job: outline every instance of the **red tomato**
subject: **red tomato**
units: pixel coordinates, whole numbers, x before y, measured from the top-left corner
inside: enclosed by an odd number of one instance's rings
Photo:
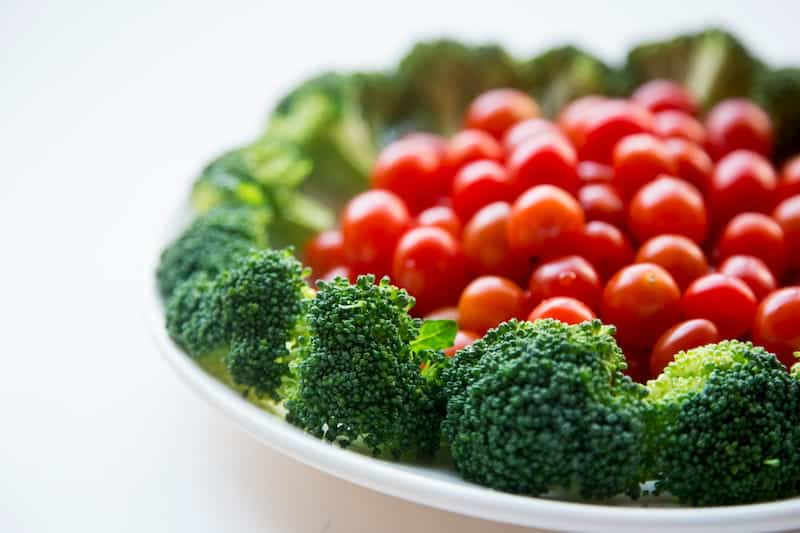
[[[743,213],[734,217],[725,227],[720,239],[719,248],[719,259],[725,259],[733,255],[745,254],[755,256],[763,260],[777,278],[782,277],[787,265],[787,251],[784,233],[780,225],[771,218],[760,213]]]
[[[800,269],[800,195],[796,195],[782,201],[775,209],[773,213],[773,218],[782,228],[789,255],[788,259],[791,266],[795,269]]]
[[[681,111],[690,115],[696,114],[698,107],[696,100],[687,89],[675,81],[664,79],[655,79],[645,83],[635,90],[631,98],[633,100],[654,113],[670,110],[674,110]]]
[[[561,189],[552,185],[538,185],[523,193],[513,204],[507,227],[508,240],[512,250],[523,256],[538,258],[563,254],[575,249],[576,244],[580,237],[584,222],[583,210],[573,196]]]
[[[554,297],[544,300],[538,304],[529,315],[527,320],[531,322],[541,319],[551,318],[569,324],[576,324],[594,319],[596,317],[592,310],[582,302],[574,298],[566,297]]]
[[[447,139],[439,135],[426,132],[412,132],[401,137],[402,140],[411,141],[426,144],[434,149],[440,157],[444,157],[447,144]]]
[[[550,134],[563,135],[556,125],[546,119],[540,118],[531,118],[517,123],[507,131],[503,138],[503,147],[507,155],[510,154],[523,142],[542,134]]]
[[[461,327],[471,331],[481,334],[512,318],[521,318],[523,311],[523,290],[512,281],[498,276],[482,276],[472,281],[462,292],[458,305]]]
[[[419,227],[407,231],[396,245],[392,266],[392,280],[398,286],[406,289],[417,300],[412,312],[416,315],[422,315],[434,309],[454,303],[467,281],[467,276],[464,258],[460,245],[446,230],[434,227]]]
[[[605,322],[612,324],[617,327],[617,338],[622,346],[634,348],[650,348],[656,339],[680,318],[680,290],[670,274],[660,266],[648,263],[640,263],[625,267],[615,274],[607,284],[604,291],[601,316]]]
[[[355,283],[356,277],[349,267],[343,265],[341,266],[336,266],[332,268],[327,271],[321,276],[318,279],[328,282],[332,281],[339,277],[344,278],[348,280],[352,283]]]
[[[410,217],[406,206],[398,196],[388,191],[380,190],[370,190],[362,193],[352,198],[345,207],[341,216],[341,225],[344,253],[349,265],[356,274],[373,273],[380,277],[389,273],[391,266],[391,258],[397,242],[410,224]]]
[[[566,105],[557,118],[557,124],[560,130],[563,131],[568,138],[573,141],[581,136],[585,127],[585,123],[590,111],[597,105],[608,100],[606,97],[595,95],[589,95],[579,98]]]
[[[636,348],[621,346],[625,355],[627,367],[623,372],[633,380],[640,383],[645,383],[649,377],[649,364],[650,352],[649,348]]]
[[[452,320],[456,322],[459,320],[457,307],[453,306],[450,306],[439,308],[425,315],[424,319],[439,320]]]
[[[471,344],[480,338],[478,335],[472,332],[464,330],[458,330],[458,331],[455,337],[453,346],[444,350],[445,355],[448,357],[453,357],[460,350]]]
[[[682,298],[681,304],[686,318],[706,318],[716,325],[721,337],[726,339],[739,337],[747,333],[751,327],[757,304],[755,296],[748,286],[740,279],[713,272],[697,279],[688,287]]]
[[[601,298],[602,288],[600,277],[590,263],[582,257],[575,255],[571,255],[549,261],[538,266],[533,272],[529,281],[529,287],[533,301],[537,302],[557,296],[564,296],[571,297],[583,302],[591,308],[597,309]]]
[[[674,175],[677,171],[677,166],[663,142],[653,135],[643,133],[628,136],[620,140],[613,150],[613,184],[625,199],[629,199],[643,186],[662,174]]]
[[[591,161],[582,161],[578,163],[577,170],[580,180],[585,183],[610,183],[613,179],[613,169],[611,166]]]
[[[586,115],[581,121],[578,129],[571,138],[577,150],[580,159],[596,161],[603,163],[611,163],[614,148],[621,139],[627,136],[639,133],[645,133],[652,130],[652,114],[644,108],[625,100],[608,100],[597,103],[586,111]]]
[[[599,220],[607,222],[616,226],[622,226],[625,221],[625,206],[623,201],[615,189],[611,185],[600,183],[590,183],[580,188],[578,192],[578,200],[584,212],[586,220]]]
[[[473,128],[485,131],[499,141],[509,128],[520,121],[540,116],[539,107],[533,98],[521,91],[513,89],[494,89],[481,94],[472,101],[467,110],[465,124],[466,128]]]
[[[307,243],[303,255],[304,263],[311,268],[313,274],[316,276],[322,275],[335,267],[345,263],[345,258],[342,233],[338,230],[328,230],[318,234]]]
[[[604,279],[609,278],[624,266],[632,262],[634,254],[632,247],[628,239],[617,227],[602,221],[591,221],[586,224],[579,249],[581,253],[595,268]]]
[[[629,228],[640,242],[661,234],[674,234],[683,235],[698,243],[702,243],[705,237],[708,223],[706,209],[702,195],[694,186],[677,178],[662,176],[641,188],[631,200],[628,210]]]
[[[513,253],[508,242],[507,231],[508,222],[512,207],[507,202],[495,202],[484,207],[474,215],[464,228],[462,242],[463,249],[468,261],[470,271],[477,274],[490,274],[503,276],[516,280],[526,279],[530,271],[529,263],[525,258],[517,256]]]
[[[708,191],[711,175],[714,169],[714,165],[711,159],[702,147],[689,141],[682,139],[673,138],[665,141],[666,148],[676,163],[677,167],[677,176],[691,183],[704,194]]]
[[[577,191],[579,180],[577,173],[577,157],[574,149],[568,141],[559,134],[542,134],[529,139],[521,143],[509,156],[507,163],[508,172],[514,194],[518,195],[536,185],[548,184],[557,186],[573,194]]]
[[[636,263],[652,263],[663,267],[673,278],[681,290],[685,289],[692,281],[708,273],[709,267],[704,254],[700,247],[691,240],[681,235],[671,235],[667,234],[654,237],[646,241],[639,250],[636,256]]]
[[[781,173],[777,189],[776,200],[781,201],[792,196],[800,194],[800,156],[795,156],[784,165]]]
[[[656,113],[654,117],[653,129],[655,134],[664,139],[675,138],[679,138],[690,141],[702,146],[706,141],[706,134],[704,126],[694,117],[684,112],[671,110]]]
[[[738,150],[728,154],[717,163],[711,178],[709,190],[710,211],[716,224],[723,225],[735,215],[745,211],[765,211],[771,204],[772,196],[777,186],[777,180],[775,172],[769,161],[763,157],[753,152],[745,150]]]
[[[793,286],[780,289],[770,294],[762,301],[757,310],[753,327],[753,338],[756,343],[763,346],[777,355],[788,368],[799,360],[793,355],[795,351],[800,351],[800,330],[798,326],[800,322],[800,287]]]
[[[505,168],[494,161],[480,160],[468,164],[460,170],[453,181],[452,192],[451,196],[454,210],[461,220],[468,220],[480,209],[486,205],[498,201],[506,201],[511,199],[511,182]]]
[[[447,231],[456,238],[459,238],[461,234],[461,223],[458,217],[451,207],[443,206],[434,206],[424,210],[417,216],[416,223],[420,226],[438,227]]]
[[[420,137],[401,139],[386,146],[381,152],[375,164],[371,178],[373,188],[389,190],[403,199],[410,210],[415,213],[434,204],[439,197],[447,194],[449,182],[442,171],[443,165],[441,154],[433,143],[423,141]]]
[[[450,172],[454,174],[468,163],[479,160],[486,160],[501,161],[503,157],[503,149],[496,139],[484,131],[475,129],[461,130],[453,136],[446,145],[445,158],[445,164]]]
[[[761,301],[765,296],[777,288],[777,282],[773,274],[764,262],[757,257],[750,255],[734,255],[727,258],[719,267],[719,272],[725,275],[737,278],[745,282],[755,295],[757,301]]]
[[[674,360],[675,353],[718,342],[721,340],[718,330],[713,323],[705,319],[692,319],[677,324],[669,329],[658,339],[653,348],[650,360],[650,373],[652,378],[656,378],[670,362]]]
[[[719,103],[712,108],[706,119],[706,124],[708,144],[712,157],[719,159],[736,150],[744,149],[752,151],[768,158],[772,153],[773,145],[773,130],[770,118],[764,110],[748,99],[729,99]]]

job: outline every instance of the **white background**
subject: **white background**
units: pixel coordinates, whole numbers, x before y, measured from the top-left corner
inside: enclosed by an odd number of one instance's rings
[[[419,37],[447,34],[478,40],[499,40],[521,55],[572,39],[611,60],[619,60],[627,46],[638,39],[721,22],[740,33],[759,54],[770,61],[800,64],[796,33],[800,6],[797,2],[528,2],[285,2],[227,2],[214,5],[197,2],[47,2],[0,0],[0,391],[0,531],[159,532],[163,531],[308,532],[516,532],[520,529],[465,518],[379,495],[320,473],[285,458],[254,441],[192,395],[161,360],[150,340],[139,311],[155,244],[171,211],[184,199],[190,180],[204,162],[226,147],[250,138],[259,130],[271,101],[294,83],[321,68],[387,65]]]

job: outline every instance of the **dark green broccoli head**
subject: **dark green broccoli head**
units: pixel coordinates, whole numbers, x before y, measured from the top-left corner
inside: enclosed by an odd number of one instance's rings
[[[776,159],[781,160],[794,155],[800,152],[800,68],[785,68],[766,72],[759,80],[754,97],[770,115],[775,133]]]
[[[645,390],[623,375],[625,360],[613,337],[614,329],[595,321],[572,326],[550,319],[531,323],[512,320],[487,333],[485,338],[458,352],[452,365],[444,371],[448,404],[443,429],[457,467],[465,479],[505,491],[535,495],[558,489],[567,490],[588,498],[604,498],[623,492],[638,494],[641,459],[639,447],[642,430],[641,399]]]
[[[221,303],[215,282],[204,272],[198,272],[176,287],[166,304],[166,326],[169,334],[192,357],[201,358],[226,348],[230,337],[223,323]]]
[[[795,494],[800,480],[800,382],[788,374],[775,356],[748,342],[724,341],[679,353],[658,379],[647,383],[650,394],[647,399],[647,444],[651,448],[660,488],[668,491],[683,501],[695,505],[726,505],[778,499]]]
[[[440,444],[439,426],[443,412],[440,374],[429,369],[445,363],[443,354],[436,350],[413,351],[411,342],[418,336],[421,322],[407,314],[415,301],[403,290],[389,284],[388,277],[376,284],[373,276],[361,276],[353,286],[341,278],[329,283],[320,282],[318,293],[311,303],[308,316],[310,344],[296,364],[296,388],[286,402],[288,421],[319,437],[346,446],[357,440],[362,442],[376,454],[390,454],[395,457],[406,454],[432,455]]]

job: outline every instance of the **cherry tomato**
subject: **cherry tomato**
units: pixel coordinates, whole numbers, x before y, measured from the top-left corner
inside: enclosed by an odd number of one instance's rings
[[[526,279],[530,271],[529,263],[525,258],[515,255],[510,248],[507,235],[508,220],[511,213],[511,206],[505,202],[495,202],[484,207],[475,214],[465,227],[463,232],[462,245],[467,258],[470,271],[477,274],[490,274],[503,276],[516,280]]]
[[[777,190],[776,199],[779,202],[787,198],[800,194],[800,156],[796,156],[791,159],[783,166],[780,177]]]
[[[458,313],[458,308],[454,306],[445,307],[439,308],[425,315],[424,319],[439,320],[452,320],[456,322],[459,320]]]
[[[479,335],[469,331],[463,330],[458,330],[454,340],[453,346],[444,350],[444,354],[448,357],[453,357],[460,350],[468,346],[480,338]]]
[[[460,320],[460,327],[481,334],[512,318],[520,318],[524,311],[522,307],[523,297],[523,290],[511,280],[496,276],[482,276],[472,281],[462,292],[458,305]]]
[[[704,254],[700,247],[691,240],[684,236],[667,234],[654,237],[646,241],[640,248],[636,256],[636,263],[652,263],[663,267],[673,278],[681,290],[685,289],[692,281],[708,273],[709,267]]]
[[[441,205],[428,208],[422,211],[416,218],[416,226],[438,227],[447,231],[455,238],[460,238],[462,228],[461,221],[451,207]]]
[[[400,137],[404,140],[426,144],[432,148],[440,157],[444,157],[447,145],[447,139],[439,135],[426,132],[413,132]]]
[[[670,110],[672,111],[665,111],[655,114],[654,119],[653,128],[656,135],[664,139],[675,138],[679,138],[690,141],[702,146],[706,141],[706,134],[704,126],[694,117],[684,112]]]
[[[645,83],[635,90],[631,98],[654,113],[670,110],[677,110],[692,115],[696,114],[698,107],[696,100],[686,88],[674,81],[663,79],[655,79]]]
[[[460,245],[446,230],[434,227],[419,227],[407,231],[397,244],[394,254],[392,266],[392,280],[398,286],[406,289],[416,300],[416,304],[412,311],[415,315],[422,315],[434,309],[454,303],[467,281],[467,276],[464,258]]]
[[[538,304],[529,315],[527,320],[531,322],[541,319],[551,318],[569,324],[576,324],[594,319],[596,317],[592,310],[584,303],[574,298],[568,297],[554,297],[544,300]]]
[[[386,190],[371,190],[360,194],[352,198],[345,207],[341,216],[341,225],[344,253],[348,263],[356,274],[373,273],[380,277],[389,273],[391,266],[391,258],[396,244],[410,224],[410,217],[404,202],[396,195]]]
[[[579,249],[584,258],[590,262],[604,279],[609,278],[624,266],[632,262],[634,255],[632,247],[628,239],[617,227],[602,221],[591,221],[585,225]]]
[[[714,169],[714,165],[710,157],[702,147],[689,141],[683,139],[673,138],[665,141],[665,145],[667,149],[677,166],[677,176],[691,183],[704,194],[708,191],[711,175]]]
[[[443,162],[441,155],[433,143],[424,141],[419,137],[398,140],[386,146],[381,152],[375,164],[371,178],[371,183],[374,188],[388,190],[398,195],[414,214],[434,204],[439,197],[447,194],[449,183],[442,172]]]
[[[601,316],[605,322],[612,324],[617,327],[617,338],[621,345],[632,348],[650,348],[656,339],[680,318],[680,290],[671,275],[660,266],[649,263],[640,263],[624,267],[611,278],[604,289]]]
[[[591,308],[598,309],[602,291],[601,279],[593,267],[585,258],[575,255],[571,255],[548,261],[537,267],[533,272],[529,281],[529,287],[533,301],[537,302],[557,296],[568,296],[583,302]]]
[[[511,199],[511,182],[505,168],[494,161],[480,160],[468,164],[460,170],[453,181],[452,192],[451,196],[454,210],[460,219],[468,220],[480,209],[486,205],[498,201],[506,201]]]
[[[625,199],[629,199],[643,186],[662,174],[674,175],[677,171],[677,166],[663,142],[653,135],[643,133],[628,136],[620,140],[613,150],[613,184]]]
[[[473,128],[482,130],[492,135],[495,139],[500,140],[509,128],[520,121],[540,116],[539,107],[533,98],[521,91],[513,89],[494,89],[481,94],[472,101],[467,110],[465,124],[466,128]]]
[[[765,296],[777,288],[777,282],[774,276],[766,264],[760,258],[750,255],[732,255],[725,260],[719,267],[719,272],[725,275],[737,278],[745,282],[752,291],[757,301],[761,301]]]
[[[745,99],[728,99],[719,103],[712,108],[706,119],[706,124],[708,144],[712,157],[719,159],[736,150],[743,149],[752,151],[768,158],[772,153],[773,145],[773,130],[770,118],[764,110],[749,100]]]
[[[453,136],[447,144],[445,154],[445,164],[453,175],[468,163],[479,160],[486,160],[501,161],[503,157],[503,149],[496,139],[484,131],[475,129],[461,130]]]
[[[770,294],[762,301],[757,310],[753,327],[753,338],[756,343],[775,353],[788,368],[799,360],[794,355],[795,351],[800,351],[800,307],[800,287],[793,286],[780,289]]]
[[[709,190],[709,200],[712,217],[717,224],[723,225],[735,215],[745,211],[763,211],[769,208],[773,194],[777,186],[777,180],[775,172],[769,161],[763,157],[753,152],[745,150],[738,150],[728,154],[717,163],[711,178]]]
[[[629,228],[640,242],[661,234],[674,234],[683,235],[698,243],[702,243],[705,237],[708,223],[705,204],[701,193],[692,185],[677,178],[662,176],[641,188],[632,199],[628,209]]]
[[[506,154],[510,154],[523,142],[542,134],[550,134],[563,135],[556,125],[546,119],[540,118],[533,118],[519,122],[509,129],[504,136],[502,144]]]
[[[639,133],[646,133],[652,130],[652,114],[644,108],[628,101],[622,100],[607,100],[598,103],[586,111],[586,115],[582,120],[577,131],[572,139],[581,160],[590,160],[602,163],[611,163],[614,148],[623,137]]]
[[[573,142],[581,137],[585,128],[586,120],[591,110],[600,103],[608,101],[606,97],[595,95],[589,95],[579,98],[566,105],[557,118],[557,124],[560,130]]]
[[[784,233],[780,225],[771,218],[760,213],[741,213],[730,220],[724,229],[720,239],[719,248],[719,259],[725,259],[733,255],[744,254],[755,256],[763,260],[777,278],[781,277],[787,266],[787,251]]]
[[[328,282],[332,281],[339,277],[344,278],[348,280],[352,283],[355,283],[356,277],[349,267],[344,265],[340,265],[332,268],[327,271],[321,276],[318,279]]]
[[[670,362],[674,360],[675,353],[718,342],[722,340],[716,327],[711,321],[704,319],[692,319],[677,324],[669,329],[658,339],[653,348],[650,360],[650,373],[652,378],[656,378]]]
[[[800,195],[796,195],[782,201],[775,209],[773,213],[773,218],[782,228],[789,255],[788,259],[791,266],[795,269],[800,269]]]
[[[640,348],[621,346],[625,355],[627,367],[623,372],[633,380],[640,383],[644,383],[650,378],[649,369],[649,364],[650,352],[649,348]]]
[[[577,170],[580,180],[585,183],[610,183],[613,179],[613,169],[611,166],[591,161],[582,161],[578,163]]]
[[[337,230],[330,230],[321,232],[308,242],[303,253],[303,259],[305,264],[311,268],[313,274],[317,276],[324,274],[336,266],[342,265],[346,262],[344,253],[343,238],[341,232]]]
[[[575,246],[580,237],[584,222],[583,210],[573,196],[561,189],[552,185],[538,185],[525,192],[514,202],[507,226],[508,240],[511,247],[519,255],[537,258],[559,255],[575,250]]]
[[[686,318],[706,318],[715,324],[722,338],[734,338],[742,336],[749,331],[755,314],[757,304],[755,296],[749,287],[740,279],[713,272],[697,279],[688,287],[682,298],[681,304]]]
[[[574,149],[568,141],[559,134],[542,134],[522,142],[509,156],[507,163],[508,172],[514,194],[518,195],[536,185],[548,184],[557,186],[573,194],[577,191],[579,180],[577,172],[577,157]]]
[[[578,192],[578,200],[584,212],[586,220],[597,220],[604,221],[617,226],[623,225],[625,221],[625,205],[616,190],[611,185],[600,183],[590,183],[580,188]]]

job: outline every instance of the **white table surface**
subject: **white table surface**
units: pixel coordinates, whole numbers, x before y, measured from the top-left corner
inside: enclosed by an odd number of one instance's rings
[[[44,2],[6,0],[0,1],[0,272],[0,355],[0,532],[56,531],[115,532],[207,531],[356,533],[363,532],[515,532],[521,529],[466,518],[387,497],[325,475],[283,457],[250,438],[191,394],[159,357],[140,317],[140,303],[152,246],[170,210],[183,199],[193,174],[214,154],[257,133],[271,101],[298,80],[324,67],[351,67],[387,64],[418,37],[446,34],[478,40],[499,40],[520,54],[571,39],[618,60],[629,42],[718,21],[740,32],[762,56],[773,61],[800,63],[796,30],[800,8],[796,2],[517,2],[446,3],[430,1],[380,2],[238,2]]]

